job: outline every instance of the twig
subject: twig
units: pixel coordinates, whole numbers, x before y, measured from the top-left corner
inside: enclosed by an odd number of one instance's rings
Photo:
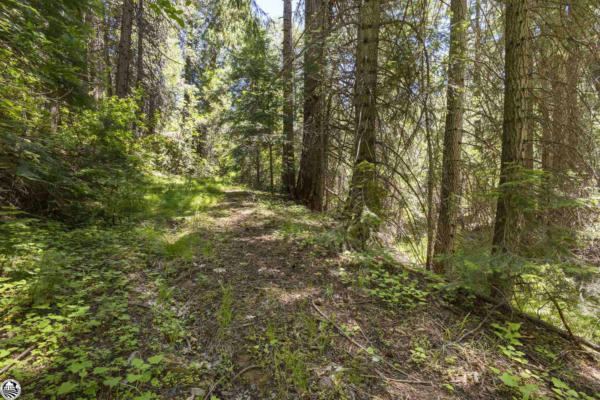
[[[557,310],[564,326],[571,338],[574,343],[579,347],[580,347],[580,342],[579,344],[577,340],[566,320],[562,311],[558,303],[554,297],[550,297],[551,302],[553,303]]]
[[[226,376],[221,377],[218,381],[214,383],[210,389],[204,397],[204,400],[208,399],[212,394],[213,392],[221,383],[226,377]],[[252,365],[245,368],[233,377],[231,381],[232,382],[248,371],[253,369],[257,369],[261,367],[257,365]]]
[[[13,360],[10,364],[6,366],[1,370],[0,371],[0,375],[4,374],[6,372],[12,368],[16,363],[31,352],[35,347],[35,345],[31,346],[21,353],[15,358]]]
[[[570,334],[552,324],[530,314],[517,310],[509,304],[505,302],[506,303],[500,303],[499,308],[509,314],[513,314],[534,324],[550,331],[567,340],[572,340],[593,350],[600,352],[600,344],[591,341],[582,337]],[[475,295],[478,299],[493,305],[498,305],[499,302],[487,296],[473,292],[469,292]],[[406,266],[403,267],[408,270],[424,277],[425,279],[430,280],[423,272],[417,269]]]
[[[356,346],[364,351],[368,354],[368,349],[363,345],[359,343],[349,336],[345,331],[330,320],[316,305],[312,299],[312,305],[315,309],[325,320],[331,324],[337,329],[340,334]],[[382,358],[381,360],[392,369],[405,375],[405,376],[409,376],[408,373],[398,368],[393,364],[385,359]]]
[[[481,329],[484,324],[493,313],[495,310],[499,308],[502,303],[501,303],[494,306],[485,317],[481,320],[480,324],[475,328],[467,332],[461,336],[456,340],[448,344],[448,346],[452,346],[451,345],[460,343],[464,338],[476,332],[480,329]]]
[[[434,384],[432,382],[428,381],[414,380],[402,379],[390,378],[386,376],[381,372],[377,370],[374,371],[379,375],[362,375],[363,377],[368,378],[381,378],[388,381],[401,383],[414,384],[429,385],[433,386]]]

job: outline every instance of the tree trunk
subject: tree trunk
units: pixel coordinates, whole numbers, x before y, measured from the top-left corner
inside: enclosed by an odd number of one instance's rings
[[[118,58],[116,84],[116,94],[120,97],[124,97],[128,95],[129,91],[129,72],[132,55],[131,46],[131,42],[134,8],[134,4],[133,0],[123,0],[122,16],[121,21],[121,33],[118,51]]]
[[[437,273],[444,273],[450,264],[446,256],[451,255],[454,251],[456,231],[456,224],[460,201],[461,180],[460,174],[461,145],[463,125],[465,78],[465,59],[467,47],[467,41],[466,32],[468,20],[467,0],[451,0],[451,23],[449,61],[447,96],[447,108],[444,137],[444,145],[441,190],[440,208],[434,254],[433,270]]]
[[[136,86],[140,88],[144,74],[143,68],[144,60],[144,4],[143,0],[138,0],[137,26],[138,30],[137,66],[136,81]]]
[[[473,73],[474,93],[478,97],[481,89],[481,64],[480,66],[481,58],[481,38],[482,34],[481,29],[481,0],[475,0],[475,16],[474,27],[475,41],[474,46],[475,62],[473,66]]]
[[[143,19],[144,11],[144,5],[143,0],[137,0],[138,4],[137,15],[137,26],[138,32],[137,43],[136,78],[136,82],[135,86],[137,89],[141,89],[143,82],[143,78],[144,74],[143,70],[144,58],[144,23]],[[138,121],[144,121],[145,97],[144,93],[139,99],[138,104],[137,117]],[[143,128],[139,126],[138,122],[136,121],[133,128],[138,138],[144,135]]]
[[[524,167],[529,170],[534,170],[534,152],[535,130],[534,101],[534,92],[531,84],[527,91],[527,121],[526,136],[524,139],[524,152],[523,157]],[[533,58],[531,54],[529,54],[528,61],[528,75],[531,80],[534,75],[533,68]]]
[[[270,189],[271,193],[274,193],[274,184],[273,165],[273,157],[272,148],[272,144],[269,140],[269,164],[270,184]]]
[[[148,134],[153,136],[156,132],[157,122],[156,113],[159,105],[158,103],[158,93],[151,93],[149,94],[148,117],[147,123],[148,125]]]
[[[302,152],[296,190],[296,198],[312,210],[322,211],[323,207],[325,170],[326,160],[326,145],[327,141],[324,117],[324,105],[325,99],[323,87],[324,63],[324,50],[326,42],[329,18],[329,0],[305,0],[305,35],[306,45],[304,60],[304,115]]]
[[[106,83],[106,95],[110,98],[113,94],[112,71],[112,64],[110,56],[110,41],[109,34],[111,27],[111,21],[109,5],[105,3],[103,30],[103,40],[104,66],[105,70],[104,71]]]
[[[507,0],[505,15],[505,83],[501,165],[499,188],[500,193],[498,198],[493,240],[493,245],[496,251],[513,252],[517,249],[520,233],[520,212],[518,199],[520,188],[515,184],[518,179],[519,169],[523,161],[521,157],[524,137],[526,137],[527,120],[528,56],[527,42],[528,36],[528,0]],[[500,301],[509,296],[512,289],[511,279],[500,271],[496,271],[490,280],[493,297]]]
[[[374,227],[372,218],[363,218],[366,212],[380,215],[380,189],[377,183],[376,170],[377,159],[376,152],[376,121],[377,115],[376,104],[377,70],[380,17],[380,0],[362,0],[359,13],[359,19],[356,64],[356,79],[354,96],[356,136],[354,166],[347,205],[348,217],[350,223],[349,234],[352,246],[358,248],[364,248]]]
[[[260,176],[260,145],[257,139],[255,146],[256,145],[255,161],[256,177],[256,189],[260,189],[261,185],[259,184],[261,183]]]
[[[92,96],[96,102],[100,99],[102,91],[102,53],[101,55],[102,47],[102,30],[101,28],[102,22],[98,17],[98,13],[94,12],[90,14],[90,25],[92,26],[93,32],[89,39],[88,46],[88,53],[87,60],[89,76],[89,82],[91,85]]]
[[[567,158],[565,167],[573,171],[581,171],[585,169],[584,164],[581,162],[579,150],[581,135],[582,137],[578,89],[579,79],[581,75],[581,54],[580,41],[586,36],[581,30],[586,24],[582,11],[580,0],[571,0],[566,18],[567,26],[572,28],[565,34],[569,39],[567,43],[569,54],[567,61],[568,71],[566,75],[566,90],[565,94],[566,112],[567,116],[566,121],[566,132],[565,145]],[[566,182],[564,188],[572,193],[577,191],[577,186],[573,186],[572,182]]]
[[[424,1],[422,9],[422,21],[421,28],[419,32],[419,41],[422,47],[421,64],[422,71],[425,71],[421,74],[420,85],[423,99],[422,106],[425,119],[425,132],[427,144],[427,163],[428,167],[427,176],[427,206],[426,204],[427,230],[426,267],[430,271],[432,267],[433,250],[435,229],[434,208],[435,174],[435,157],[433,145],[433,133],[431,127],[430,100],[429,102],[431,91],[431,75],[429,50],[426,44],[426,28],[429,22],[429,3]]]
[[[294,59],[292,44],[292,7],[291,0],[284,0],[283,47],[283,94],[284,98],[283,113],[283,134],[284,138],[282,158],[282,180],[283,190],[289,194],[293,194],[295,179],[294,152],[294,104],[293,81],[293,57]]]

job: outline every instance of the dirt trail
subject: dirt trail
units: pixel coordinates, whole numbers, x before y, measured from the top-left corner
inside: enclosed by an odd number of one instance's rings
[[[523,392],[536,391],[536,398],[600,399],[600,357],[512,315],[503,315],[461,292],[410,271],[378,249],[370,253],[341,252],[343,237],[334,220],[271,194],[241,190],[212,181],[168,178],[149,185],[139,212],[117,226],[91,225],[73,229],[48,222],[9,220],[15,246],[12,258],[41,273],[28,280],[0,281],[4,319],[0,335],[6,351],[0,348],[0,365],[5,366],[29,347],[32,351],[10,367],[10,374],[24,385],[23,399],[182,399],[186,400],[339,399],[498,399],[523,398]]]
[[[485,313],[478,317],[431,297],[418,306],[390,309],[344,279],[344,261],[339,254],[329,253],[315,245],[315,238],[331,229],[331,222],[302,208],[265,194],[233,190],[225,192],[224,200],[204,213],[196,233],[211,243],[211,251],[203,251],[201,257],[178,273],[176,301],[187,332],[183,353],[188,363],[201,362],[204,373],[178,393],[191,395],[193,386],[198,398],[239,399],[452,399],[498,399],[511,397],[506,391],[498,390],[498,380],[488,367],[511,364],[490,348],[495,336],[486,328],[476,329]],[[578,365],[570,365],[580,382],[590,387],[597,386],[597,379],[586,374],[599,373],[592,363],[577,358]],[[536,368],[549,368],[534,353],[526,351]],[[574,359],[566,352],[560,363],[571,363]],[[471,330],[461,343],[449,344]],[[556,343],[558,350],[567,344]],[[419,281],[407,278],[407,284]]]
[[[189,339],[212,368],[227,363],[232,369],[225,375],[216,375],[204,382],[202,393],[208,391],[222,399],[305,398],[372,398],[377,392],[385,398],[396,398],[396,394],[388,393],[380,387],[381,378],[373,374],[391,369],[378,362],[376,370],[369,367],[371,357],[363,350],[374,346],[364,334],[378,328],[369,325],[380,321],[364,321],[362,337],[347,339],[328,320],[333,315],[344,315],[345,323],[357,320],[347,316],[370,301],[363,296],[356,296],[342,286],[335,272],[335,259],[315,252],[309,238],[316,233],[326,231],[329,225],[299,207],[284,203],[269,196],[242,191],[228,191],[222,202],[208,210],[200,235],[214,238],[213,255],[196,263],[196,267],[178,278],[181,290],[179,297],[189,310],[201,310],[202,317],[189,328]],[[198,289],[198,273],[219,285],[206,290]],[[232,300],[228,310],[223,310],[227,291],[230,287]],[[354,383],[345,381],[345,371],[352,369]],[[225,323],[223,313],[232,312],[231,321]],[[405,375],[391,371],[391,377],[406,379]]]

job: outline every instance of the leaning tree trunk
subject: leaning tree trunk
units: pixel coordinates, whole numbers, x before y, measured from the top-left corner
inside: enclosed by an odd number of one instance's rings
[[[116,82],[116,94],[120,97],[124,97],[128,95],[129,91],[129,69],[132,57],[131,44],[132,29],[134,12],[134,0],[123,0],[122,16],[121,21],[121,33],[118,51],[118,58]]]
[[[507,0],[506,5],[505,38],[505,76],[504,115],[499,193],[493,239],[493,245],[496,251],[509,252],[515,252],[519,242],[521,218],[520,206],[518,201],[520,188],[518,184],[520,168],[523,162],[521,155],[527,126],[528,54],[527,44],[528,34],[528,0]],[[512,290],[512,281],[508,275],[508,271],[496,271],[490,280],[493,297],[499,301],[509,296]]]
[[[282,157],[282,182],[284,191],[289,194],[293,194],[295,179],[294,154],[294,104],[293,81],[293,63],[292,28],[292,7],[291,0],[284,0],[283,47],[283,94],[284,98],[283,113],[283,133],[284,139]]]
[[[305,37],[304,74],[304,127],[302,149],[298,179],[295,193],[297,200],[311,209],[319,211],[323,209],[324,189],[326,158],[326,147],[327,141],[324,116],[325,97],[323,88],[324,80],[324,56],[329,18],[329,0],[305,0]]]
[[[451,0],[451,23],[447,99],[447,109],[445,126],[440,208],[434,254],[433,270],[437,273],[444,273],[448,267],[449,263],[447,256],[453,253],[455,244],[457,215],[459,211],[461,182],[460,173],[461,144],[463,125],[465,78],[465,59],[467,48],[467,40],[466,33],[468,18],[467,0]]]
[[[350,245],[356,248],[364,248],[377,221],[374,216],[380,213],[380,189],[377,183],[376,170],[376,120],[377,116],[376,101],[378,49],[380,18],[380,0],[362,0],[359,13],[359,18],[356,66],[356,78],[354,99],[355,103],[355,115],[356,137],[354,166],[347,205]],[[372,217],[365,215],[368,212]]]

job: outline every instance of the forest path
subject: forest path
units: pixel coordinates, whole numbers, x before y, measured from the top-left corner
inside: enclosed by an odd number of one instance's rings
[[[387,266],[385,257],[340,254],[334,221],[271,194],[225,187],[221,202],[205,210],[195,233],[205,240],[200,259],[176,277],[180,291],[176,297],[183,308],[182,322],[187,320],[186,315],[195,315],[186,326],[188,362],[200,359],[205,369],[196,387],[199,398],[214,396],[219,399],[500,399],[509,397],[512,390],[523,392],[532,389],[514,364],[527,363],[525,370],[563,369],[583,387],[599,389],[594,360],[576,357],[564,350],[565,343],[530,326],[523,336],[537,339],[532,343],[520,343],[514,351],[496,352],[497,339],[490,323],[505,324],[508,316],[489,317],[490,310],[481,306],[472,314],[440,298],[435,289],[415,275]],[[491,365],[519,382],[511,389],[499,385],[500,380],[490,371]],[[378,273],[365,272],[367,265]]]
[[[35,218],[5,218],[1,225],[4,276],[0,281],[0,367],[5,370],[0,379],[16,378],[23,387],[22,399],[125,399],[242,400],[283,399],[506,399],[537,387],[546,397],[560,389],[564,400],[600,393],[600,364],[597,357],[550,333],[506,315],[502,315],[401,266],[380,250],[368,253],[341,252],[343,235],[329,216],[309,211],[277,195],[222,184],[217,181],[155,175],[130,190],[135,202],[125,202],[119,216],[75,227]],[[578,389],[578,397],[566,395],[571,386]]]
[[[393,352],[400,345],[411,346],[405,332],[397,331],[395,336],[404,337],[400,342],[384,344],[394,324],[385,311],[372,304],[368,296],[357,292],[342,282],[339,254],[331,251],[333,222],[323,215],[310,213],[304,208],[270,194],[226,188],[219,203],[206,209],[194,222],[194,234],[201,238],[196,258],[188,265],[182,266],[170,279],[174,295],[174,304],[185,332],[181,353],[170,357],[185,363],[200,363],[205,372],[188,394],[198,393],[198,398],[215,395],[218,399],[311,398],[410,398],[418,393],[419,398],[435,398],[444,392],[438,385],[419,376],[410,377],[398,367],[410,359],[409,351]]]

